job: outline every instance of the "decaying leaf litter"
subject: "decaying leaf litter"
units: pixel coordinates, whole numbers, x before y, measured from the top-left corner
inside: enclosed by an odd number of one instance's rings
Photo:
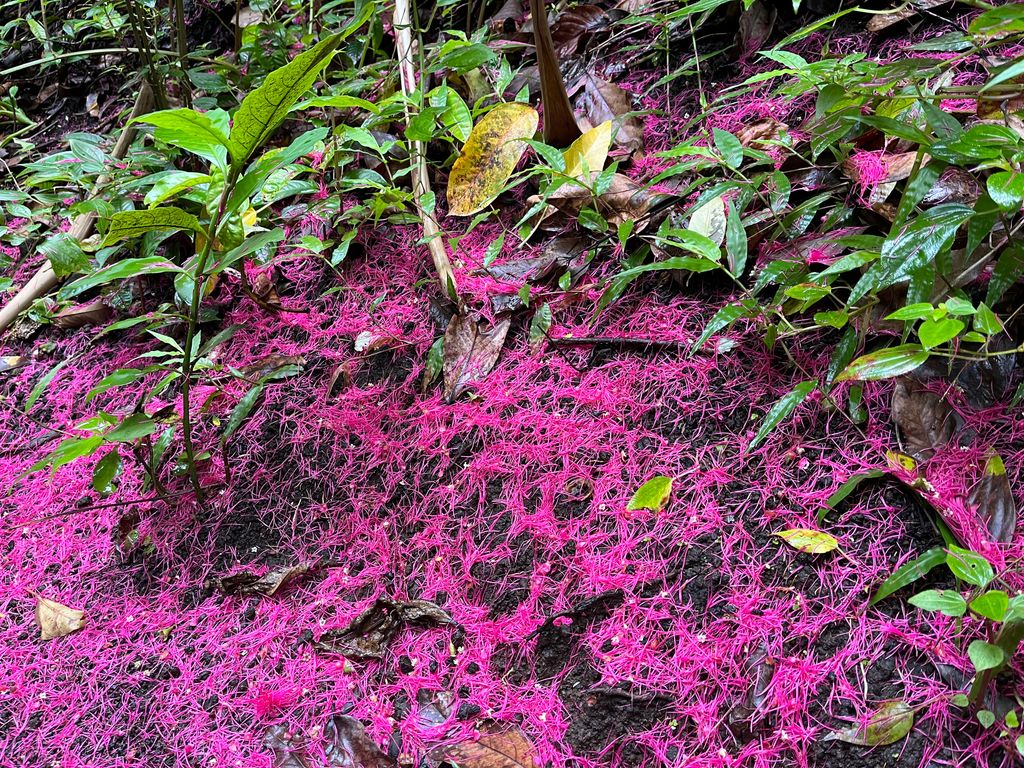
[[[0,683],[2,752],[30,764],[233,764],[385,766],[412,764],[476,766],[609,765],[929,764],[958,758],[996,766],[1013,760],[998,732],[980,728],[952,700],[979,661],[956,641],[952,616],[916,611],[903,592],[879,593],[899,566],[939,590],[956,590],[945,533],[989,559],[1010,594],[1022,587],[1016,526],[1022,424],[1007,401],[1019,377],[1013,367],[934,371],[914,365],[921,352],[893,346],[842,374],[865,381],[860,425],[805,383],[829,370],[830,357],[811,343],[788,347],[796,371],[782,367],[753,324],[720,325],[708,345],[693,346],[735,287],[683,273],[692,260],[645,272],[595,319],[594,309],[614,275],[615,236],[573,226],[593,208],[615,232],[658,229],[661,217],[719,247],[729,246],[731,198],[722,192],[697,207],[674,175],[649,186],[700,100],[699,90],[656,86],[661,71],[621,72],[601,46],[633,5],[576,7],[555,12],[551,30],[560,57],[581,56],[584,70],[568,90],[581,119],[579,137],[559,149],[564,179],[551,191],[509,182],[539,126],[534,108],[510,104],[519,117],[486,152],[497,173],[479,184],[458,181],[475,154],[471,135],[449,171],[433,168],[441,224],[448,235],[462,234],[453,253],[459,300],[412,289],[432,277],[420,223],[389,224],[359,235],[359,251],[337,275],[294,245],[275,266],[276,303],[303,311],[276,313],[240,287],[225,283],[211,296],[234,334],[218,347],[218,358],[242,374],[237,386],[203,400],[199,435],[215,446],[200,479],[216,492],[199,508],[186,497],[134,505],[147,496],[144,472],[127,463],[97,490],[91,464],[66,463],[53,475],[22,475],[52,448],[10,407],[1,416],[9,447],[1,462],[9,477],[3,641],[11,657]],[[65,361],[44,401],[48,418],[68,429],[88,415],[81,405],[110,369],[136,366],[145,338],[92,335],[110,307],[85,304],[54,319],[55,332],[10,348],[3,395],[19,406],[54,363]],[[886,200],[920,157],[908,151],[789,177],[812,192],[846,177],[859,204],[884,220],[896,215]],[[736,145],[713,133],[724,156],[804,129],[799,117],[751,98],[736,112],[711,114],[700,127],[729,131]],[[777,12],[759,1],[737,17],[741,63],[720,69],[721,85],[756,73],[755,51],[780,34]],[[288,235],[327,235],[331,222],[305,214],[287,224]],[[138,392],[106,390],[97,399],[110,412],[131,412]],[[834,262],[827,239],[789,246],[809,261]],[[993,707],[1003,718],[1020,684],[1004,674]],[[775,247],[751,236],[742,255],[730,247],[723,258],[755,260]],[[946,176],[942,203],[979,194],[968,183]],[[529,208],[539,235],[523,246],[514,233]],[[513,12],[491,27],[514,31],[525,16]],[[471,229],[467,219],[490,205],[495,213]],[[880,367],[906,378],[872,384]],[[234,437],[218,445],[218,426],[227,422]],[[651,247],[678,258],[676,240]],[[859,30],[837,44],[863,43]]]

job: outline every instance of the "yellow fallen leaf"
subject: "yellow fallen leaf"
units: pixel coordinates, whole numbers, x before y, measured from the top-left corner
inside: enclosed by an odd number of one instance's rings
[[[36,599],[35,618],[40,630],[40,636],[43,641],[65,636],[81,629],[85,623],[83,611],[68,607],[35,594]]]
[[[609,120],[589,130],[577,139],[565,150],[564,155],[567,176],[574,179],[582,180],[587,184],[603,170],[611,143],[612,131],[612,122]]]
[[[247,235],[256,225],[258,220],[258,215],[254,208],[251,205],[241,216],[244,231]]]
[[[791,546],[799,551],[811,554],[823,554],[835,550],[838,546],[838,541],[831,535],[823,532],[810,529],[789,529],[775,534]]]
[[[539,116],[536,110],[526,104],[511,102],[497,105],[476,124],[453,167],[448,181],[447,194],[450,215],[468,216],[480,211],[501,192],[527,147],[526,141],[533,138],[539,123]]]
[[[719,246],[723,244],[726,236],[727,216],[723,197],[719,195],[709,200],[694,211],[689,222],[688,229],[706,237]]]

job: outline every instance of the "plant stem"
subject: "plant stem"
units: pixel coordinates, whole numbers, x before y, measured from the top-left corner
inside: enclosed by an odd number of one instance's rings
[[[184,0],[175,0],[175,16],[177,39],[177,49],[180,72],[180,82],[182,101],[186,108],[191,108],[191,93],[187,70],[188,51],[187,40],[187,30],[185,21]]]
[[[183,440],[189,478],[198,502],[202,503],[203,495],[195,463],[195,455],[190,408],[191,392],[191,377],[194,365],[193,352],[194,340],[198,329],[199,313],[205,280],[204,275],[207,263],[225,211],[226,205],[238,177],[239,170],[233,165],[224,185],[216,214],[211,220],[207,231],[204,245],[197,259],[193,276],[192,294],[185,339],[183,346],[182,371],[182,405],[183,409],[182,422]]]

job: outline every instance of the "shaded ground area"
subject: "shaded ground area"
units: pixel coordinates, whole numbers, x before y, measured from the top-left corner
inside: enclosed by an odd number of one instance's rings
[[[224,456],[215,456],[206,475],[213,496],[205,508],[117,504],[140,497],[141,472],[128,468],[113,503],[91,491],[89,461],[28,478],[5,502],[0,736],[6,762],[25,765],[268,765],[262,733],[275,722],[315,734],[328,714],[350,710],[380,744],[420,757],[429,744],[466,733],[484,718],[519,726],[552,765],[917,765],[964,752],[998,765],[1003,753],[950,710],[941,668],[967,669],[943,617],[926,626],[897,599],[869,610],[866,597],[895,566],[939,541],[926,510],[892,481],[866,485],[826,524],[842,551],[814,557],[786,548],[772,532],[811,526],[823,500],[853,472],[884,465],[884,448],[896,446],[886,421],[869,421],[865,434],[824,403],[808,404],[762,448],[747,452],[756,417],[793,384],[760,342],[741,334],[697,354],[605,344],[530,350],[524,327],[515,329],[501,362],[471,398],[446,405],[433,387],[422,392],[422,362],[435,335],[427,300],[404,288],[424,275],[412,231],[397,230],[368,246],[336,293],[321,299],[323,270],[306,259],[286,262],[281,281],[292,287],[288,303],[307,312],[272,316],[224,287],[213,299],[241,329],[220,355],[236,367],[273,354],[304,357],[304,372],[268,387],[263,403],[225,450],[234,482],[218,490]],[[83,415],[83,397],[111,365],[128,365],[147,343],[75,336],[56,341],[52,355],[4,378],[4,472],[22,471],[52,447],[16,410],[39,375],[58,360],[71,359],[36,419],[68,424]],[[446,609],[456,626],[401,631],[380,661],[349,661],[312,645],[325,631],[344,627],[377,597],[431,600]],[[646,299],[625,299],[598,322],[601,337],[690,342],[714,304],[652,280]],[[908,741],[874,751],[820,740],[824,734],[893,697],[919,707],[917,728]],[[269,598],[221,596],[206,584],[214,576],[302,563],[321,565],[303,581]],[[86,629],[42,646],[33,627],[31,589],[87,611]],[[1012,457],[1019,434],[996,411],[966,414],[977,440]],[[659,472],[676,478],[674,495],[664,512],[626,511],[626,502],[642,481]],[[449,722],[424,726],[420,703],[444,691],[454,696]],[[956,448],[935,460],[941,471],[969,469],[981,451]],[[138,511],[138,543],[125,554],[115,545],[119,520]],[[594,335],[572,309],[556,319],[550,335]],[[354,354],[353,339],[368,330],[385,341],[377,348]],[[206,403],[202,425],[225,418],[233,402]],[[95,404],[111,411],[130,407],[132,396],[107,393]],[[868,410],[886,415],[884,388],[868,389]],[[826,363],[805,352],[797,361],[811,372]]]

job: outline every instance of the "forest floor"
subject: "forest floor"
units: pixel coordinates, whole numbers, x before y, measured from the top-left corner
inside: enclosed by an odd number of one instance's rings
[[[279,252],[272,270],[285,312],[268,311],[226,280],[209,299],[224,324],[239,328],[217,352],[218,362],[238,369],[295,366],[295,373],[268,384],[259,407],[221,451],[216,432],[246,388],[228,380],[199,400],[199,440],[215,452],[201,474],[209,499],[197,506],[179,476],[172,505],[143,492],[144,472],[127,462],[113,497],[101,497],[92,486],[94,458],[26,476],[68,428],[96,410],[86,395],[111,369],[134,367],[153,339],[47,326],[2,348],[28,364],[0,375],[0,474],[8,483],[0,507],[0,766],[120,767],[437,765],[445,755],[465,768],[529,766],[867,766],[1011,765],[1005,743],[949,703],[971,672],[949,616],[920,613],[900,596],[869,607],[868,598],[897,567],[942,543],[932,508],[893,471],[886,452],[902,450],[890,418],[891,381],[865,385],[863,424],[818,397],[806,401],[759,446],[750,448],[761,414],[800,381],[829,368],[831,346],[815,341],[769,351],[753,323],[739,324],[692,355],[687,351],[734,288],[721,279],[650,277],[594,318],[600,279],[614,273],[612,260],[597,265],[555,315],[545,340],[530,339],[528,317],[516,315],[495,368],[452,403],[423,378],[429,349],[449,323],[417,225],[388,225],[363,233],[339,274],[299,250]],[[921,469],[939,499],[953,499],[973,483],[990,447],[1003,455],[1014,489],[1022,488],[1024,421],[1005,396],[978,409],[953,392],[960,434]],[[564,240],[506,247],[487,270],[481,269],[487,245],[516,219],[513,212],[481,225],[460,241],[456,267],[461,287],[477,307],[515,295],[528,275],[524,259],[572,250]],[[618,79],[645,111],[645,144],[629,173],[648,180],[696,105],[694,91],[667,94],[650,72]],[[896,699],[914,707],[915,725],[907,739],[873,748],[827,738]],[[947,520],[1019,590],[1022,541],[988,549],[963,506],[950,502]],[[42,643],[32,614],[37,594],[86,612],[82,630]],[[924,25],[898,37],[846,31],[813,41],[881,55],[944,28]],[[795,121],[800,105],[753,100],[707,124],[734,129],[759,118]],[[774,534],[822,525],[840,544],[827,554],[800,553]],[[628,510],[631,495],[652,476],[671,476],[674,488],[663,510]],[[818,514],[846,479],[875,469],[886,473],[863,483],[819,525]],[[329,237],[328,223],[306,208],[285,221],[290,233]],[[43,373],[66,363],[29,418],[20,408]],[[140,391],[123,387],[96,400],[109,412],[132,410]],[[734,62],[702,86],[710,93],[757,70]],[[137,300],[144,311],[167,286],[155,277]],[[936,570],[918,585],[951,588],[949,572]],[[14,282],[25,280],[40,260],[28,253]],[[245,573],[284,581],[254,587]],[[337,744],[323,758],[325,728]],[[153,411],[179,405],[171,393]]]

